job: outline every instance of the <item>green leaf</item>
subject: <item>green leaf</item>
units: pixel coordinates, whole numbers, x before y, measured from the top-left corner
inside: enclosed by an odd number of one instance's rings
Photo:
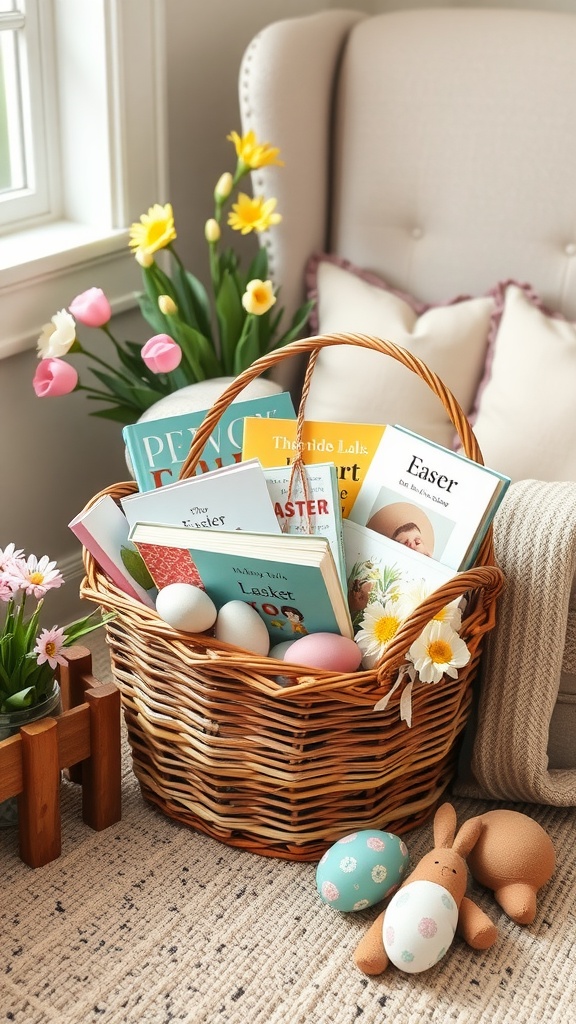
[[[206,290],[200,281],[187,271],[186,278],[194,300],[196,318],[200,332],[212,341],[212,328],[211,321],[212,317],[209,299]]]
[[[130,407],[118,405],[118,406],[100,410],[96,410],[89,413],[89,416],[105,419],[125,425],[135,423],[139,418],[138,410],[133,409]]]
[[[257,318],[254,316],[248,318],[245,328],[234,353],[234,365],[233,369],[234,375],[238,375],[244,369],[248,367],[259,355],[259,336]]]
[[[26,709],[32,706],[36,703],[36,691],[34,686],[29,686],[6,698],[3,704],[4,710],[9,712]]]
[[[116,613],[110,613],[102,614],[100,620],[95,622],[91,621],[95,615],[99,614],[99,609],[96,609],[88,615],[69,624],[65,629],[65,646],[71,646],[80,638],[101,627],[116,617]]]
[[[157,300],[152,300],[148,295],[141,295],[138,300],[141,313],[144,318],[156,334],[161,333],[168,333],[166,326],[166,320],[164,316],[161,312],[157,304]]]
[[[145,589],[148,590],[154,587],[154,582],[140,553],[134,548],[122,546],[120,552],[122,561],[130,576]]]
[[[178,309],[180,319],[201,333],[208,338],[212,339],[210,305],[206,291],[202,283],[183,267],[178,257],[172,252],[174,267],[174,286],[176,295],[175,299]]]
[[[268,279],[268,257],[267,250],[263,247],[258,249],[256,255],[250,265],[246,274],[244,284],[244,289],[249,281],[256,279],[264,281]]]
[[[279,348],[294,340],[298,337],[305,326],[308,320],[315,303],[314,300],[310,300],[298,309],[292,318],[291,325],[287,332],[277,341],[272,345],[272,350]]]
[[[216,300],[216,304],[221,344],[221,360],[224,374],[234,374],[235,356],[235,351],[241,335],[246,315],[242,305],[236,281],[229,272],[225,271],[222,277],[221,287]]]
[[[112,396],[121,399],[123,404],[139,409],[141,412],[148,408],[164,394],[170,393],[170,388],[160,387],[156,390],[149,389],[141,382],[133,385],[115,377],[111,377],[99,370],[92,369],[91,371],[111,392]],[[158,383],[161,383],[160,378],[157,377]]]

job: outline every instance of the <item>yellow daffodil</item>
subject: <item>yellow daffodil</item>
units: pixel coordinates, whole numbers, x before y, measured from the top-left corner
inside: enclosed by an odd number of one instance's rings
[[[154,262],[154,257],[150,254],[140,249],[135,249],[134,254],[137,263],[144,269],[151,267]]]
[[[271,226],[279,223],[282,219],[280,214],[274,212],[277,202],[275,197],[267,200],[262,197],[251,197],[244,193],[239,193],[237,202],[232,205],[232,209],[228,217],[228,225],[243,234],[247,234],[254,231],[259,233],[268,230]]]
[[[259,144],[253,131],[249,131],[241,137],[237,132],[233,131],[226,138],[233,142],[239,161],[252,170],[271,165],[284,166],[283,161],[278,159],[280,149],[265,143]]]
[[[171,203],[163,205],[157,204],[148,209],[148,213],[141,216],[140,221],[132,224],[130,228],[130,246],[134,249],[149,256],[153,253],[167,246],[177,238]]]
[[[234,180],[232,174],[229,172],[224,172],[219,178],[214,191],[214,197],[216,201],[221,203],[229,197],[234,184]]]
[[[158,307],[163,314],[168,316],[177,314],[178,308],[171,296],[164,294],[158,297]]]
[[[206,221],[205,228],[205,237],[208,242],[213,244],[219,241],[221,234],[220,226],[215,218],[211,218]]]
[[[156,333],[144,346],[132,341],[121,342],[113,334],[111,304],[100,287],[89,288],[53,317],[38,339],[40,362],[32,383],[38,397],[64,395],[76,390],[86,391],[88,396],[108,403],[94,414],[128,424],[136,421],[152,402],[192,383],[240,373],[258,357],[290,343],[304,330],[314,299],[307,302],[294,314],[288,327],[280,327],[284,315],[269,276],[267,249],[261,245],[248,270],[243,270],[241,256],[224,236],[232,231],[245,235],[267,232],[282,221],[276,198],[242,193],[241,181],[257,169],[270,165],[283,166],[278,148],[258,141],[253,131],[233,132],[227,137],[236,148],[236,166],[214,178],[212,211],[208,211],[203,226],[209,285],[188,270],[177,251],[177,239],[172,204],[155,202],[129,229],[129,247],[141,271],[144,288],[140,301],[141,314]],[[98,351],[87,350],[76,335],[76,324],[101,329],[119,357],[112,366]],[[68,352],[88,358],[96,386],[81,382],[75,369],[61,357]]]
[[[276,301],[271,280],[263,281],[258,279],[254,279],[247,284],[246,289],[242,297],[242,304],[245,310],[250,314],[261,315],[267,312]]]

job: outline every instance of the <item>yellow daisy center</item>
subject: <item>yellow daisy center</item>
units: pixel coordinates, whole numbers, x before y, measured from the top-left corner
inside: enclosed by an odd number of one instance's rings
[[[54,657],[56,653],[56,643],[53,641],[49,641],[45,646],[45,651],[48,657]]]
[[[395,635],[398,630],[401,621],[396,616],[388,615],[384,615],[377,620],[374,626],[374,636],[378,642],[382,645],[389,643]]]
[[[41,585],[44,580],[44,574],[38,571],[29,574],[29,580],[31,584],[37,585]]]
[[[437,639],[430,642],[428,646],[428,653],[430,660],[436,664],[446,664],[450,662],[452,657],[452,649],[449,643],[442,639]]]

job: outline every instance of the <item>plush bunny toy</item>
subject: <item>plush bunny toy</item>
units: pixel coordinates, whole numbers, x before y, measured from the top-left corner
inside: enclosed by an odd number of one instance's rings
[[[427,969],[444,955],[456,931],[475,949],[487,949],[496,941],[497,929],[484,912],[465,895],[467,880],[466,857],[472,874],[476,880],[493,891],[497,901],[508,916],[518,924],[530,924],[535,918],[537,892],[552,876],[555,869],[555,854],[553,844],[544,829],[527,815],[508,809],[488,811],[465,822],[456,836],[456,812],[451,804],[445,803],[436,812],[433,829],[435,848],[424,856],[357,946],[354,956],[357,965],[365,974],[380,974],[391,961],[403,970],[414,973]]]

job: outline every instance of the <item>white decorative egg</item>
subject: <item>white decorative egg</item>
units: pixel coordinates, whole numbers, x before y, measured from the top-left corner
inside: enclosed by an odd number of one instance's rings
[[[328,849],[317,866],[316,883],[320,897],[325,903],[341,911],[355,911],[371,906],[380,901],[401,884],[409,867],[409,853],[403,841],[395,834],[374,829],[365,829],[346,836],[339,840]]]
[[[292,640],[281,641],[270,648],[269,657],[278,660],[288,660],[286,653],[288,650],[296,641],[291,639]],[[276,682],[283,687],[290,685],[293,681],[289,677],[281,675],[275,677]]]
[[[210,628],[215,622],[217,613],[214,603],[205,591],[191,584],[185,583],[173,583],[159,590],[156,600],[156,609],[158,614],[163,620],[176,629],[186,632],[192,632],[201,633]]]
[[[287,650],[297,641],[293,640],[286,640],[278,643],[271,647],[269,653],[269,657],[279,660],[284,660]]]
[[[267,656],[270,648],[270,639],[266,625],[256,610],[246,602],[239,600],[232,600],[223,605],[219,610],[216,621],[215,634],[216,638],[224,642],[259,655]]]
[[[432,967],[444,956],[453,941],[458,920],[458,908],[453,897],[442,885],[426,880],[417,880],[407,884],[396,892],[386,910],[383,923],[383,938],[384,948],[390,961],[401,970],[410,973],[419,973]]]

